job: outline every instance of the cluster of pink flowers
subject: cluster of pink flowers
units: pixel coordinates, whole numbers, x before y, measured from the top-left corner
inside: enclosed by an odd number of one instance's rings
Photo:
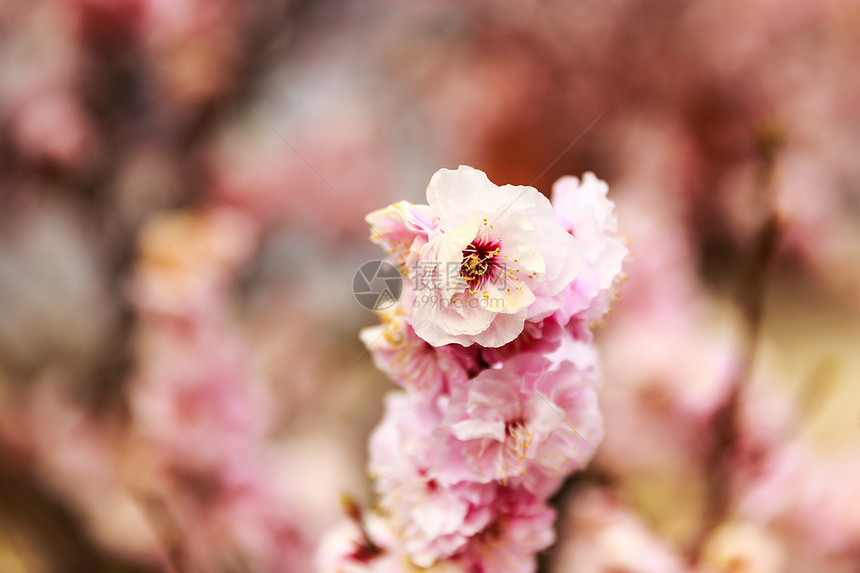
[[[325,572],[400,571],[418,567],[435,571],[526,572],[535,570],[536,554],[553,543],[555,512],[546,502],[570,474],[586,466],[604,435],[597,400],[600,378],[590,327],[606,313],[620,277],[627,249],[615,235],[617,224],[607,185],[588,172],[582,180],[565,176],[553,186],[553,203],[532,187],[493,185],[483,172],[463,166],[456,170],[440,169],[427,188],[428,206],[401,202],[368,215],[373,240],[387,249],[388,259],[404,276],[404,292],[395,306],[379,312],[382,323],[360,333],[377,366],[404,388],[387,396],[384,418],[370,438],[370,470],[378,495],[378,515],[351,514],[351,522],[332,532],[320,550],[320,567]]]
[[[171,213],[151,220],[141,233],[140,256],[128,288],[141,325],[137,331],[138,365],[130,385],[131,442],[135,447],[135,470],[130,486],[140,499],[154,528],[162,533],[171,564],[178,570],[210,570],[237,560],[264,571],[280,570],[284,563],[306,570],[313,524],[297,525],[304,506],[267,459],[259,459],[271,421],[264,388],[254,368],[249,350],[230,313],[229,294],[236,274],[253,254],[258,235],[243,214],[225,208]]]

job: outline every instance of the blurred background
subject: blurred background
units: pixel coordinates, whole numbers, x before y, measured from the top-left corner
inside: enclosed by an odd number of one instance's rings
[[[309,572],[318,539],[342,514],[342,493],[370,505],[373,491],[365,470],[366,437],[381,414],[381,396],[394,385],[374,368],[356,333],[377,320],[351,296],[352,276],[361,263],[381,255],[368,240],[364,214],[401,198],[420,203],[432,172],[465,163],[485,171],[493,182],[532,185],[546,194],[558,176],[592,171],[607,182],[632,253],[619,302],[597,336],[603,359],[607,437],[594,464],[557,495],[559,542],[540,559],[541,572],[664,572],[699,569],[739,573],[860,572],[860,63],[860,4],[849,0],[710,0],[454,1],[0,0],[0,572],[220,571]]]

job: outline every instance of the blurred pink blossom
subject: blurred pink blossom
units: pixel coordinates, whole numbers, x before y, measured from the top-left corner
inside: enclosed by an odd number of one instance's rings
[[[592,488],[578,494],[570,503],[567,523],[562,527],[566,534],[559,542],[559,547],[553,570],[560,572],[575,571],[579,573],[606,573],[610,571],[624,571],[632,573],[689,573],[692,569],[686,565],[683,558],[675,548],[652,533],[637,515],[614,496],[610,490]]]

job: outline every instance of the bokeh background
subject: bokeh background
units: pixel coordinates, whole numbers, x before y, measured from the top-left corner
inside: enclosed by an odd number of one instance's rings
[[[356,333],[376,319],[352,299],[352,275],[361,264],[380,255],[368,241],[364,213],[404,198],[418,203],[434,170],[465,164],[484,170],[493,182],[534,185],[546,194],[558,176],[592,171],[607,182],[632,253],[619,301],[597,335],[604,363],[607,436],[596,461],[557,495],[559,542],[540,559],[541,572],[678,572],[694,566],[735,573],[860,571],[860,55],[860,4],[851,0],[354,1],[266,0],[0,0],[0,572],[224,571],[309,572],[319,538],[342,514],[341,495],[372,504],[364,447],[391,383],[374,368]]]

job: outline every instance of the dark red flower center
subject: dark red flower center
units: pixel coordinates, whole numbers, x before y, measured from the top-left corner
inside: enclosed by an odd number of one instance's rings
[[[463,257],[460,269],[460,275],[466,282],[471,292],[474,293],[481,289],[487,282],[494,280],[502,265],[498,263],[496,257],[502,248],[499,242],[482,239],[476,239],[463,250]]]
[[[524,418],[520,417],[506,422],[505,427],[505,433],[507,436],[511,436],[518,430],[526,426],[526,422]]]

